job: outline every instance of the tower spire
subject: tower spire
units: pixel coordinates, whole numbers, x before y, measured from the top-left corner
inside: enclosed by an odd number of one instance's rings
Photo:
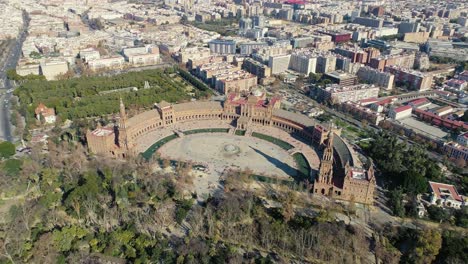
[[[127,117],[126,113],[125,106],[121,97],[120,98],[120,122],[121,124],[125,124],[126,122]]]
[[[123,149],[126,151],[129,149],[129,144],[127,136],[126,124],[127,114],[126,116],[125,106],[121,97],[120,98],[120,117],[118,129],[119,133],[118,134],[118,145]]]
[[[318,180],[317,178],[318,181],[323,183],[330,184],[332,183],[333,171],[333,145],[334,133],[330,130],[328,134],[328,136],[325,149],[324,150],[323,157],[319,171]]]

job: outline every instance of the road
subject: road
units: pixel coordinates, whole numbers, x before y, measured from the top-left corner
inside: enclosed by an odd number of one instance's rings
[[[12,83],[7,79],[6,74],[7,70],[16,68],[18,61],[20,57],[22,48],[22,44],[26,36],[26,31],[22,31],[19,36],[15,41],[12,46],[7,53],[7,57],[3,65],[0,65],[0,129],[0,140],[13,141],[12,128],[10,120],[10,105],[9,103],[12,96],[11,92],[7,92],[8,90],[12,91],[13,87]],[[28,28],[27,27],[28,20],[25,14],[24,21],[24,29]]]

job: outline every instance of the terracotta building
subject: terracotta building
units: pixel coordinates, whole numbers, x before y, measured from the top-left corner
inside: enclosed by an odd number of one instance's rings
[[[55,111],[53,108],[49,108],[47,107],[42,103],[41,103],[36,107],[35,111],[36,119],[40,121],[42,116],[42,118],[44,118],[45,123],[52,124],[50,123],[55,123],[56,119]]]
[[[339,136],[335,136],[335,132],[332,128],[328,134],[318,175],[315,180],[314,185],[314,193],[325,195],[335,198],[367,204],[373,204],[373,199],[374,191],[376,183],[374,173],[373,165],[371,164],[365,169],[354,166],[354,159],[348,148]]]
[[[120,157],[137,154],[137,139],[161,128],[188,121],[209,120],[222,120],[231,125],[233,130],[243,130],[247,136],[252,133],[252,125],[273,127],[281,129],[304,142],[319,148],[326,144],[325,152],[315,187],[315,193],[320,193],[341,199],[354,201],[368,204],[372,203],[372,197],[375,183],[372,166],[365,170],[355,166],[356,158],[349,146],[340,137],[340,130],[327,128],[304,115],[291,112],[281,109],[281,101],[279,97],[267,98],[263,92],[255,92],[250,94],[230,93],[224,102],[212,101],[200,101],[177,104],[171,104],[164,101],[156,105],[154,109],[138,114],[130,118],[127,116],[124,104],[120,100],[120,116],[117,127],[111,128],[99,128],[87,132],[87,141],[90,152],[109,156]]]
[[[403,53],[401,54],[389,55],[381,56],[370,59],[369,64],[369,66],[380,71],[384,71],[385,67],[393,65],[398,66],[404,68],[412,69],[414,65],[415,59],[415,54],[413,53]]]

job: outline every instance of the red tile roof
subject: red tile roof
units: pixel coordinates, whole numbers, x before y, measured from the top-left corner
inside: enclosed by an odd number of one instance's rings
[[[435,196],[441,199],[450,198],[457,201],[462,202],[463,202],[463,199],[461,195],[459,195],[457,191],[453,185],[441,183],[433,182],[429,181],[430,186]]]
[[[430,101],[426,98],[419,98],[408,102],[408,104],[419,105],[429,102]]]
[[[404,105],[406,106],[401,106],[393,109],[393,111],[397,113],[405,111],[409,109],[411,109],[413,108],[409,105]]]
[[[55,114],[55,110],[53,108],[49,108],[44,105],[43,103],[39,103],[38,107],[36,107],[35,112],[36,115],[42,114],[44,117],[49,116],[54,116]]]

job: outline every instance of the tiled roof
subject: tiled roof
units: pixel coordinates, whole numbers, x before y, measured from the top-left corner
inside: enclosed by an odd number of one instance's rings
[[[444,199],[450,199],[455,200],[460,202],[464,201],[461,195],[459,195],[457,191],[453,185],[441,183],[433,182],[430,181],[429,183],[432,190],[432,191],[437,198]]]
[[[404,105],[406,106],[401,106],[393,109],[394,112],[399,113],[405,111],[409,109],[411,109],[413,108],[409,105]]]

